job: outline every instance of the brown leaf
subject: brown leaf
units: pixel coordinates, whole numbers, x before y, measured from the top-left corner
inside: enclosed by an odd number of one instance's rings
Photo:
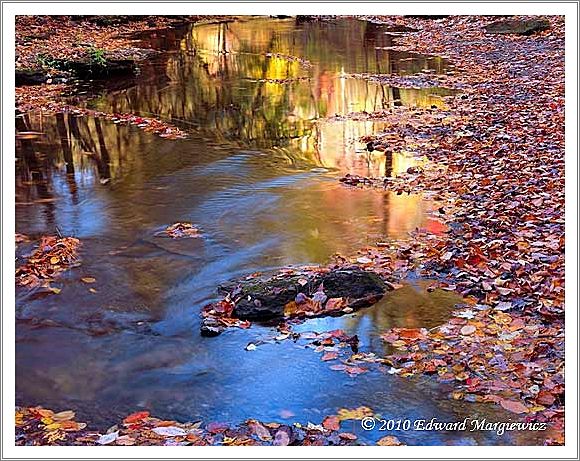
[[[381,446],[399,446],[403,445],[396,436],[386,436],[377,441],[376,445]]]

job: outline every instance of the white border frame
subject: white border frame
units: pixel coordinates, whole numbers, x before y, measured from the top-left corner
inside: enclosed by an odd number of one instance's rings
[[[219,447],[15,447],[14,440],[15,378],[14,373],[15,341],[14,312],[12,308],[15,304],[13,270],[15,218],[14,189],[14,92],[15,16],[22,14],[133,14],[138,4],[127,2],[2,2],[2,9],[2,99],[3,103],[2,182],[2,328],[3,371],[2,376],[2,459],[43,458],[69,459],[90,458],[109,459],[114,458],[143,459],[155,457],[181,459],[238,457],[248,459],[291,458],[429,458],[433,459],[506,458],[534,459],[539,458],[559,458],[578,459],[578,417],[577,382],[578,298],[576,288],[578,277],[577,239],[578,181],[577,141],[578,131],[578,2],[351,2],[347,3],[329,2],[232,2],[214,3],[170,2],[138,2],[139,14],[218,14],[229,15],[252,14],[374,14],[428,14],[434,10],[438,14],[487,14],[566,15],[566,21],[566,240],[566,276],[568,283],[566,294],[566,349],[567,370],[566,375],[566,446],[562,447],[452,447],[448,446],[418,447]]]

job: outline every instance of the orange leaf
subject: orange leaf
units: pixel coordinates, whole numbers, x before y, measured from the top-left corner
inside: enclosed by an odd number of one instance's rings
[[[339,416],[331,415],[333,416],[328,416],[323,420],[322,425],[325,429],[332,431],[338,431],[340,428],[340,421],[338,417]]]
[[[127,424],[132,424],[142,420],[142,419],[146,418],[151,414],[147,411],[139,411],[141,412],[136,412],[132,414],[131,414],[124,419],[123,422]]]

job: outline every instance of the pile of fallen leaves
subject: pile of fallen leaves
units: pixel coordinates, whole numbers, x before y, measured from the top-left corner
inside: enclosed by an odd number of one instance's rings
[[[60,273],[79,263],[78,250],[81,244],[79,239],[71,237],[43,236],[40,241],[37,250],[27,259],[26,263],[17,268],[15,276],[17,285],[33,287],[43,285],[48,286],[48,282]],[[59,290],[55,288],[51,290]]]
[[[400,193],[426,192],[442,205],[433,213],[449,227],[445,234],[435,234],[419,229],[412,240],[393,246],[369,248],[368,258],[402,275],[411,271],[442,280],[442,285],[473,300],[473,304],[433,331],[408,332],[397,330],[385,331],[384,339],[398,351],[390,357],[396,365],[395,371],[404,375],[433,374],[458,386],[452,397],[469,401],[492,401],[515,413],[525,413],[530,420],[547,421],[557,434],[545,443],[563,444],[564,367],[564,18],[547,16],[552,28],[530,37],[486,35],[484,27],[492,18],[468,16],[452,16],[438,21],[398,17],[370,18],[393,25],[409,26],[418,31],[400,35],[396,49],[439,54],[452,60],[459,72],[439,79],[441,86],[463,86],[462,94],[446,99],[446,110],[410,110],[404,118],[401,110],[377,114],[390,121],[385,131],[373,139],[387,150],[409,150],[430,160],[433,166],[398,178],[345,177],[342,182],[359,187],[376,186]]]
[[[115,425],[104,433],[88,430],[86,423],[75,422],[75,413],[69,410],[56,413],[40,407],[22,408],[17,407],[15,415],[16,431],[16,445],[106,445],[129,446],[133,445],[190,446],[248,446],[252,445],[295,446],[352,445],[359,444],[357,436],[351,432],[341,431],[341,423],[348,420],[358,420],[374,414],[367,406],[354,409],[340,409],[336,415],[326,417],[321,424],[283,424],[275,422],[266,423],[250,419],[239,425],[215,422],[204,424],[200,421],[183,423],[158,419],[151,416],[148,411],[139,411],[128,416],[120,423]],[[377,445],[403,445],[396,437],[388,436],[378,441]]]
[[[441,88],[459,88],[460,86],[455,82],[451,82],[446,75],[434,75],[427,73],[423,73],[408,75],[384,74],[380,75],[364,73],[353,73],[344,75],[343,78],[352,78],[365,80],[399,88],[404,88],[419,89],[436,87]]]
[[[130,113],[109,113],[69,104],[64,100],[64,93],[67,89],[66,85],[52,85],[45,84],[41,85],[33,85],[16,88],[16,107],[20,112],[41,111],[51,113],[69,113],[80,116],[87,116],[105,119],[117,124],[126,124],[135,126],[146,132],[153,133],[163,138],[174,139],[186,138],[187,134],[177,127],[169,123],[156,118],[144,117]]]
[[[396,328],[390,330],[382,335],[383,339],[397,349],[396,353],[390,356],[395,361],[398,373],[402,376],[410,376],[419,373],[434,374],[440,381],[457,383],[458,390],[451,395],[454,399],[475,402],[495,402],[511,412],[530,415],[533,419],[544,422],[552,420],[552,428],[561,429],[564,397],[563,362],[551,353],[554,347],[556,355],[563,345],[564,332],[531,319],[477,304],[455,312],[453,318],[443,326],[431,330]]]
[[[215,336],[220,334],[224,329],[234,327],[245,329],[249,328],[251,326],[251,322],[247,320],[241,320],[232,315],[235,304],[231,299],[227,298],[204,306],[201,311],[202,321],[202,334],[206,336]]]

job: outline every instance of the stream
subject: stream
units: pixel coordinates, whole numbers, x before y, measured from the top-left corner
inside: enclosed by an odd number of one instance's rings
[[[49,295],[18,288],[16,294],[16,401],[21,405],[73,410],[92,427],[105,428],[141,408],[161,418],[238,423],[245,420],[317,422],[341,408],[370,407],[383,418],[461,420],[467,417],[501,421],[516,420],[513,415],[493,406],[449,400],[450,388],[427,378],[406,379],[374,370],[355,377],[329,368],[315,352],[291,341],[260,345],[255,351],[245,351],[247,343],[275,334],[275,327],[254,325],[248,330],[232,329],[214,339],[199,335],[200,308],[217,298],[216,287],[221,283],[259,271],[294,265],[326,263],[336,254],[350,255],[371,242],[403,239],[416,227],[437,231],[442,226],[427,215],[433,205],[420,196],[344,187],[337,179],[345,173],[394,176],[423,161],[400,151],[387,158],[383,152],[368,152],[360,138],[381,130],[381,121],[331,120],[331,116],[388,109],[395,106],[442,107],[449,89],[402,89],[345,77],[349,73],[443,73],[454,68],[442,58],[389,50],[394,36],[382,26],[354,19],[306,22],[291,19],[246,18],[233,21],[193,25],[145,34],[138,38],[161,52],[141,67],[140,75],[77,86],[89,107],[108,112],[129,112],[169,120],[189,133],[187,139],[167,140],[132,127],[88,117],[31,113],[17,117],[17,130],[43,134],[17,137],[16,186],[16,232],[34,236],[58,232],[80,238],[82,265],[66,272],[51,285],[63,290]],[[362,351],[386,352],[379,334],[391,326],[432,328],[445,320],[459,297],[443,290],[427,291],[428,280],[409,280],[374,306],[344,317],[308,320],[297,331],[323,331],[338,328],[359,336]],[[389,433],[413,445],[532,444],[534,434],[480,432],[363,432],[358,421],[344,427],[369,443]],[[177,221],[191,221],[201,228],[203,238],[175,240],[155,237],[155,233]],[[19,244],[18,257],[31,251],[32,247]],[[81,283],[82,277],[95,277],[95,284]]]

